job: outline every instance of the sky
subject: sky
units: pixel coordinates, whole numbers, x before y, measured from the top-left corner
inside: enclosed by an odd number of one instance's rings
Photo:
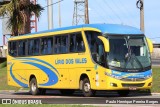
[[[138,28],[140,28],[140,12],[136,5],[137,0],[89,0],[89,15],[90,23],[104,23],[109,24],[107,23],[116,24],[120,24],[132,26]],[[160,0],[144,0],[145,26],[145,35],[149,38],[155,43],[160,43]],[[65,0],[61,2],[61,13],[62,27],[71,26],[72,24],[74,8],[74,0]],[[39,19],[38,24],[38,31],[43,31],[48,29],[48,23],[47,12],[47,8],[44,8],[44,9]],[[53,25],[54,23],[54,28],[59,28],[58,19],[58,4],[54,5],[53,6],[53,16],[54,20]],[[0,45],[2,45],[3,38],[2,29],[2,21],[0,18]],[[43,7],[47,6],[47,0],[37,0],[38,3]],[[59,0],[53,0],[53,2],[57,2]],[[82,23],[81,21],[80,25]],[[34,32],[34,30],[31,31]]]

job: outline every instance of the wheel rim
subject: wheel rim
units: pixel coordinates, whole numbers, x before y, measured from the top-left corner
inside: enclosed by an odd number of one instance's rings
[[[89,83],[85,83],[84,86],[84,90],[85,92],[89,92],[90,90],[90,84]]]
[[[31,88],[34,93],[36,90],[36,83],[32,83]]]

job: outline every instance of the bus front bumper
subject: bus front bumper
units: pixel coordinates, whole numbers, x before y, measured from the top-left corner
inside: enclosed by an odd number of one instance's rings
[[[152,86],[152,77],[149,78],[143,81],[133,81],[135,80],[131,81],[125,81],[116,79],[111,77],[107,77],[106,82],[106,90],[141,90],[150,89]]]

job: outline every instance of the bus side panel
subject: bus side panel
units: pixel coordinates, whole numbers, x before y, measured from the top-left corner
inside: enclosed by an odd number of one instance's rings
[[[29,87],[30,78],[31,74],[32,76],[36,76],[34,77],[36,78],[38,83],[43,83],[47,81],[48,81],[47,75],[41,70],[39,69],[35,66],[31,65],[32,64],[37,64],[34,61],[24,60],[21,59],[21,60],[18,58],[11,58],[11,60],[8,60],[9,65],[8,66],[8,84],[11,85],[21,87]]]

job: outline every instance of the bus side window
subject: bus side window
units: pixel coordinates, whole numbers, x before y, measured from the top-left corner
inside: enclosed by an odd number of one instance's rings
[[[83,39],[81,33],[76,33],[78,34],[71,34],[70,37],[70,52],[84,52],[85,50]]]
[[[68,53],[68,35],[63,35],[65,36],[61,36],[61,53]]]
[[[34,40],[29,40],[28,43],[28,55],[39,55],[40,44],[40,40],[38,39],[32,39]]]
[[[35,41],[31,40],[28,40],[28,55],[33,55],[33,48],[34,44],[32,43]]]
[[[14,42],[10,42],[9,45],[9,54],[12,56],[17,56],[17,42],[13,41]]]
[[[18,46],[18,56],[25,56],[26,55],[26,51],[27,41],[23,40],[21,41],[19,41]]]
[[[47,54],[47,38],[42,38],[41,41],[41,54],[44,54],[42,55]]]
[[[47,54],[52,54],[53,50],[53,37],[49,37],[51,38],[48,38],[47,43]]]
[[[76,45],[75,41],[76,37],[73,33],[71,36],[70,34],[70,52],[75,52],[76,51],[75,46],[76,46],[75,43]]]
[[[35,45],[33,52],[34,50],[34,55],[39,55],[40,45],[40,40],[39,39],[35,39],[34,42],[34,47]]]
[[[101,41],[96,37],[101,34],[97,33],[98,32],[86,32],[86,35],[88,43],[92,57],[93,60],[100,65],[105,66],[105,56],[104,58],[105,55],[104,50],[104,46],[102,42],[103,41]]]
[[[47,38],[42,38],[41,41],[41,54],[45,55],[46,54],[51,54],[52,53],[53,45],[53,38],[51,37]]]
[[[77,49],[76,47],[77,51],[78,52],[84,52],[85,50],[83,39],[81,34],[80,33],[76,35],[76,40],[77,46],[76,44]]]
[[[60,42],[61,44],[61,36],[56,36],[55,39],[55,44],[54,49],[55,53],[60,53],[61,51],[60,52],[61,46]]]

